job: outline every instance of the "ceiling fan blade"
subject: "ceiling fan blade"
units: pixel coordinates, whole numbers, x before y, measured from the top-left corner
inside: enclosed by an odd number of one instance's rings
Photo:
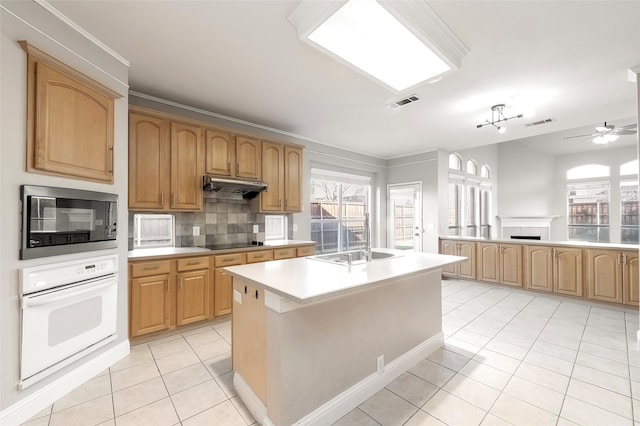
[[[624,129],[626,130],[621,130],[613,132],[614,134],[619,135],[632,135],[637,133],[637,131],[636,130]]]
[[[570,139],[574,138],[589,137],[594,137],[599,135],[597,134],[588,134],[586,135],[578,135],[566,137],[562,138],[565,139]]]
[[[630,129],[637,128],[637,124],[633,124],[629,125],[620,127],[622,129]]]

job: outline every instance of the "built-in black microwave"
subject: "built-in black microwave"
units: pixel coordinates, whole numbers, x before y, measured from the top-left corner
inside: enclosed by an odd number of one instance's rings
[[[22,225],[20,259],[28,259],[112,248],[116,247],[117,206],[118,196],[113,194],[73,189],[39,186],[21,185]]]

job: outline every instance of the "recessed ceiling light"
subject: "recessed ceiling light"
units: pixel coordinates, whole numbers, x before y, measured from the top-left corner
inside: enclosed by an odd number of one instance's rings
[[[468,52],[424,1],[379,2],[375,0],[355,0],[332,2],[303,0],[287,18],[295,26],[301,39],[376,80],[397,93],[431,79],[435,82],[439,76],[459,67],[463,56]]]

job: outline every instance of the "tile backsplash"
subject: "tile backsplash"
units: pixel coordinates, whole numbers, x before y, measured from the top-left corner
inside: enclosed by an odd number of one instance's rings
[[[205,198],[203,212],[174,212],[175,218],[175,247],[201,247],[209,245],[232,243],[249,243],[253,240],[265,241],[265,214],[253,212],[247,199],[229,199]],[[133,249],[133,218],[134,212],[129,212],[129,237],[128,242],[129,250]],[[292,225],[292,214],[287,214],[289,226],[288,238],[293,238]],[[193,227],[199,227],[200,235],[193,236]],[[260,229],[258,234],[253,234],[253,227],[256,223]]]

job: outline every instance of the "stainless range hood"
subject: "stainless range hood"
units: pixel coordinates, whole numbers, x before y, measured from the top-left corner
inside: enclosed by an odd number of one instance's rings
[[[207,192],[222,193],[227,193],[241,195],[246,199],[251,199],[256,197],[260,192],[264,191],[268,188],[268,184],[262,181],[254,180],[246,180],[230,178],[225,178],[208,175],[203,176],[203,190]]]

